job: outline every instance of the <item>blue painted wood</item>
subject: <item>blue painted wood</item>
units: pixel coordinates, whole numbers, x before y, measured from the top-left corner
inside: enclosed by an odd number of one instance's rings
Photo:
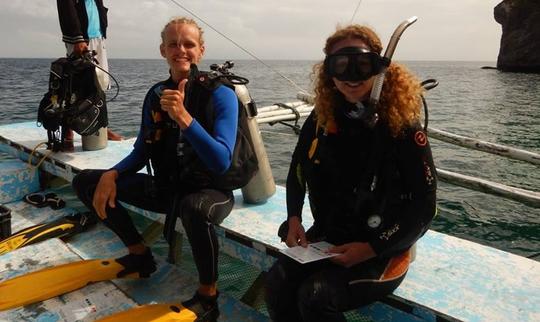
[[[540,321],[540,264],[535,261],[464,240],[432,231],[428,231],[418,243],[417,257],[403,283],[395,292],[396,296],[449,315],[457,319],[469,321]],[[231,233],[254,242],[253,248],[263,251],[285,247],[276,236],[277,227],[286,216],[284,188],[279,187],[275,195],[267,203],[260,205],[244,205],[236,194],[237,204],[231,214],[221,225],[219,233],[226,240],[227,234]],[[80,143],[76,141],[76,153],[55,153],[49,162],[45,162],[44,169],[70,180],[73,174],[72,169],[95,168],[108,168],[124,157],[131,148],[132,141],[110,142],[107,149],[93,152],[81,152]],[[36,128],[32,122],[0,126],[0,151],[6,151],[18,158],[24,159],[28,157],[28,150],[45,138],[45,131]],[[238,243],[222,246],[244,260],[255,263],[264,270],[272,264],[264,259],[269,257],[263,253],[244,249]],[[163,220],[162,215],[142,212],[150,218]],[[305,209],[304,218],[309,219],[309,209]],[[22,130],[25,134],[23,140],[20,135]],[[39,150],[43,155],[48,151]],[[429,320],[431,315],[423,318]]]
[[[132,307],[139,304],[178,302],[190,298],[198,287],[198,278],[177,266],[168,264],[164,257],[156,256],[159,270],[147,279],[117,279],[110,282],[101,282],[62,296],[21,308],[0,312],[0,321],[20,321],[25,319],[55,322],[60,321],[74,321],[83,316],[85,321],[91,321]],[[70,238],[68,245],[57,239],[52,239],[8,253],[0,257],[0,281],[15,277],[31,271],[84,259],[107,258],[116,258],[127,254],[127,249],[116,236],[102,224],[98,224],[87,231]],[[13,209],[12,218],[17,227],[32,225],[57,218],[66,214],[73,213],[74,209],[66,208],[56,212],[49,211],[44,208],[36,208],[23,202],[19,201],[8,204]],[[219,298],[220,312],[220,321],[268,321],[267,317],[223,292]],[[70,204],[73,194],[68,186],[53,190]],[[39,216],[39,211],[44,211],[43,216]]]
[[[136,304],[120,290],[110,282],[100,282],[62,296],[22,307],[0,312],[0,321],[42,321],[46,322],[69,321],[91,321],[111,314],[119,310],[126,309]],[[68,246],[58,239],[51,239],[40,243],[28,246],[0,256],[0,282],[32,271],[52,266],[80,260],[80,257],[71,251]]]
[[[430,317],[427,319],[424,317],[406,313],[393,307],[380,302],[376,302],[370,305],[360,308],[358,311],[361,315],[374,321],[381,322],[393,322],[397,321],[404,322],[435,322],[435,317]]]
[[[25,195],[39,190],[39,178],[37,169],[29,167],[28,165],[18,160],[7,160],[2,162],[2,166],[0,169],[0,203],[8,203],[13,201],[22,199]]]

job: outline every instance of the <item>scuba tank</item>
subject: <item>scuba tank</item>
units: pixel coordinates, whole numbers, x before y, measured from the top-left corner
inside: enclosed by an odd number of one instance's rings
[[[101,127],[93,133],[88,135],[81,135],[82,150],[89,151],[100,150],[106,148],[108,140],[107,137],[107,127]]]
[[[245,133],[251,140],[252,148],[257,160],[257,165],[258,169],[248,182],[241,189],[244,202],[251,204],[263,203],[275,193],[276,189],[274,180],[270,165],[258,125],[256,117],[257,113],[257,109],[255,103],[252,99],[246,86],[250,81],[245,78],[234,74],[229,70],[234,66],[234,62],[230,61],[220,64],[212,64],[210,67],[211,71],[208,74],[210,78],[219,79],[223,82],[234,88],[237,97],[239,101],[239,109],[243,108],[245,112],[246,125],[243,128]]]
[[[239,108],[245,108],[246,110],[249,132],[257,158],[259,170],[249,182],[247,185],[241,188],[243,199],[246,203],[255,204],[264,202],[274,194],[276,190],[275,183],[268,158],[260,132],[256,117],[257,111],[255,104],[251,97],[247,88],[244,84],[234,84],[235,92],[237,96],[242,104]]]

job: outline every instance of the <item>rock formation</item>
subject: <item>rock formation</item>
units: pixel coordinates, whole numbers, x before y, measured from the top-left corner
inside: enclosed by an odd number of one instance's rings
[[[497,68],[502,71],[540,73],[540,0],[504,0],[494,8],[494,16],[496,21],[502,25],[502,34],[500,48],[497,63]]]

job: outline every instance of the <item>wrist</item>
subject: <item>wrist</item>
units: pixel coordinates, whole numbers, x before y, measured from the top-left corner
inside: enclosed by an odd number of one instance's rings
[[[176,118],[175,120],[176,122],[180,127],[180,129],[184,130],[190,126],[193,120],[192,116],[186,111],[184,109],[184,111],[179,113]]]
[[[301,218],[298,216],[292,215],[294,216],[290,216],[288,219],[289,224],[293,223],[296,224],[301,224],[302,222]]]
[[[116,181],[119,175],[118,170],[114,169],[112,169],[104,173],[107,175],[107,176]]]

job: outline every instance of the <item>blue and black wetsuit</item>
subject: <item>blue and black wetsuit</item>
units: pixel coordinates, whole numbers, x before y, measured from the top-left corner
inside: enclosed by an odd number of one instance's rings
[[[176,89],[178,85],[170,79],[156,84],[148,91],[144,101],[141,127],[131,153],[112,168],[119,172],[117,183],[117,199],[140,208],[165,213],[169,216],[181,218],[191,245],[201,284],[210,284],[217,281],[217,266],[218,246],[213,224],[221,223],[232,209],[234,202],[232,192],[213,187],[210,181],[201,182],[186,180],[191,177],[178,168],[184,165],[198,169],[199,175],[204,175],[208,178],[222,174],[229,168],[235,143],[238,118],[238,100],[233,90],[226,86],[222,85],[208,89],[195,82],[191,85],[197,89],[197,96],[190,99],[187,108],[194,119],[189,127],[181,131],[161,108],[159,102],[162,89]],[[114,231],[127,246],[142,242],[142,236],[138,233],[125,209],[117,202],[115,208],[106,207],[107,217],[103,222]],[[73,179],[73,185],[80,199],[91,209],[94,190],[104,170],[85,170]],[[137,172],[148,164],[149,159],[158,178]],[[190,163],[181,161],[184,156],[190,156]],[[153,179],[159,179],[156,186]]]
[[[209,169],[217,173],[222,173],[226,171],[230,164],[236,138],[238,102],[235,94],[232,89],[222,85],[213,90],[211,101],[215,117],[212,133],[209,133],[195,117],[189,127],[181,131],[182,135],[195,149],[199,157]],[[176,84],[169,78],[168,80],[154,85],[148,92],[144,100],[142,116],[142,124],[132,151],[129,155],[112,168],[121,173],[136,173],[145,166],[150,157],[144,142],[149,139],[147,135],[160,135],[155,133],[148,134],[154,128],[159,128],[158,123],[169,121],[166,111],[158,115],[160,109],[159,102],[160,93],[165,89],[177,89]],[[197,106],[190,108],[196,110]]]
[[[325,133],[317,130],[313,112],[304,123],[292,160],[287,180],[287,198],[288,216],[301,216],[305,196],[309,191],[309,201],[315,224],[308,230],[306,235],[309,241],[325,240],[336,245],[354,242],[368,242],[376,253],[376,257],[348,268],[340,266],[328,260],[305,264],[300,264],[286,257],[280,258],[269,272],[267,282],[267,306],[272,319],[276,321],[345,321],[342,312],[369,303],[390,293],[400,284],[407,270],[409,258],[409,249],[427,230],[435,214],[436,190],[436,173],[426,135],[419,127],[409,127],[397,138],[392,137],[381,121],[374,130],[365,127],[361,120],[347,117],[347,103],[343,102],[335,114],[338,129],[337,133]]]

